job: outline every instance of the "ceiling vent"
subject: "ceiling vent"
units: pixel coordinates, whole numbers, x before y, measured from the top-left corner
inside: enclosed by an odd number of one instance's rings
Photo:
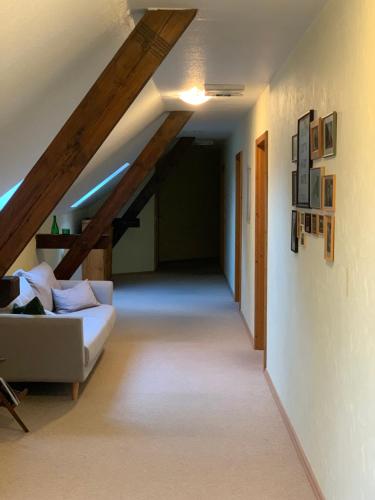
[[[244,95],[245,85],[220,84],[205,84],[205,95],[212,97],[241,97]]]

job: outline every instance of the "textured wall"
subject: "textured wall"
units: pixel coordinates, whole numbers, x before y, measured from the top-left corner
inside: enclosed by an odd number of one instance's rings
[[[114,248],[112,268],[113,274],[154,271],[155,267],[155,252],[154,248],[155,230],[154,215],[155,217],[155,202],[153,197],[140,213],[140,228],[130,228]]]
[[[375,442],[374,438],[375,404],[373,394],[375,382],[375,336],[375,281],[374,180],[373,154],[375,131],[375,71],[372,53],[375,42],[375,3],[371,0],[331,0],[305,35],[285,65],[273,79],[270,86],[231,140],[230,147],[238,149],[243,137],[248,136],[241,147],[250,152],[250,166],[254,164],[253,138],[262,132],[261,117],[268,114],[269,143],[269,230],[268,283],[268,370],[325,494],[329,500],[375,499]],[[323,239],[307,237],[307,246],[296,255],[290,251],[291,183],[291,136],[296,132],[297,118],[312,107],[322,116],[334,110],[338,111],[338,153],[336,158],[314,162],[337,176],[336,255],[334,264],[326,264],[323,255]],[[250,293],[242,307],[252,328],[253,252],[253,218],[244,245],[250,248],[250,259],[246,255],[247,266],[245,287],[249,287]],[[233,246],[233,240],[228,237],[227,246]]]
[[[253,333],[254,319],[253,289],[254,275],[254,242],[255,206],[255,197],[253,192],[255,175],[255,166],[253,162],[255,155],[255,140],[268,129],[268,113],[269,89],[266,87],[249,114],[246,114],[237,127],[227,144],[225,159],[225,261],[224,270],[230,287],[234,292],[235,231],[235,155],[242,150],[243,156],[243,209],[242,232],[243,236],[242,247],[242,276],[241,289],[242,303],[241,308],[250,329]],[[246,219],[249,205],[250,219]]]

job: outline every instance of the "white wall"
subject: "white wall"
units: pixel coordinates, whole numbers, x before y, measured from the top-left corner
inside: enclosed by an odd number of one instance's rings
[[[255,141],[268,127],[268,108],[269,92],[268,87],[260,97],[250,113],[246,114],[238,125],[227,145],[225,159],[225,263],[224,270],[230,287],[234,292],[235,227],[235,155],[242,150],[243,156],[243,209],[242,232],[243,236],[242,247],[242,278],[241,289],[242,303],[241,308],[250,329],[253,333],[254,317],[254,308],[252,291],[254,278],[254,240],[253,236],[255,221],[255,198],[254,194],[255,172],[254,160],[255,156]],[[250,221],[247,220],[247,198],[249,199]],[[246,172],[250,167],[250,176]]]
[[[140,228],[130,228],[114,248],[113,255],[113,262],[112,269],[114,274],[155,271],[155,251],[154,247],[155,235],[155,198],[153,197],[140,213]]]
[[[254,209],[254,138],[269,128],[269,241],[268,264],[268,370],[327,499],[344,500],[369,500],[375,498],[375,444],[374,433],[375,411],[374,389],[375,383],[375,259],[374,148],[375,126],[375,69],[372,55],[375,44],[375,3],[371,0],[330,0],[294,52],[231,139],[228,149],[229,158],[241,147],[250,154],[252,205]],[[336,255],[334,264],[326,264],[323,258],[323,239],[307,236],[307,247],[295,255],[290,250],[291,186],[291,136],[296,133],[298,117],[311,108],[315,109],[321,117],[335,109],[338,113],[338,153],[336,158],[314,162],[337,176]],[[254,210],[250,226],[245,233],[245,292],[243,308],[249,325],[253,329],[253,268]],[[233,162],[228,167],[229,189],[227,214],[233,213]],[[233,229],[227,232],[227,246],[233,256]],[[232,282],[232,263],[226,262],[226,272]]]

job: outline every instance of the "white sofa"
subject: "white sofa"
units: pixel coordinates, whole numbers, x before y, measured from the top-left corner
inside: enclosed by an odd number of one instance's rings
[[[109,281],[89,281],[93,291],[100,305],[73,313],[41,316],[34,316],[7,314],[0,314],[0,374],[6,380],[10,382],[20,381],[25,382],[59,382],[72,383],[72,398],[77,400],[79,389],[79,383],[84,382],[102,353],[106,341],[115,322],[115,310],[112,305],[113,283]],[[58,281],[63,289],[71,288],[80,282],[70,280],[68,281]]]

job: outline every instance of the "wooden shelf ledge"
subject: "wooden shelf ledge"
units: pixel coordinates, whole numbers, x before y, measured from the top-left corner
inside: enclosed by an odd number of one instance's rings
[[[72,234],[68,235],[62,234],[58,235],[46,234],[36,234],[36,248],[41,249],[70,249],[76,241],[80,236],[79,234]],[[111,237],[108,235],[103,235],[92,249],[105,249],[111,246]]]

